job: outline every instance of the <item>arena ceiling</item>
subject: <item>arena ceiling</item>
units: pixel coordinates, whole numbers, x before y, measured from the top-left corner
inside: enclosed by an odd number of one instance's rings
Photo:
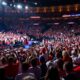
[[[74,4],[80,4],[80,0],[4,0],[7,1],[9,3],[18,3],[27,4],[34,7],[35,6],[54,6],[61,5]]]
[[[80,5],[80,0],[0,0],[1,1],[5,1],[3,2],[9,4],[7,5],[6,5],[2,3],[0,15],[1,19],[3,18],[4,20],[4,18],[7,19],[12,19],[13,17],[13,20],[17,18],[21,18],[19,19],[27,21],[26,20],[28,21],[31,20],[31,17],[38,16],[41,18],[39,20],[43,19],[44,21],[46,20],[48,21],[49,19],[52,20],[52,21],[57,19],[58,20],[56,17],[61,17],[58,19],[63,18],[64,13],[65,14],[68,14],[72,16],[70,17],[68,17],[69,18],[73,17],[78,18],[80,18],[80,14],[79,14],[80,12],[80,7],[79,3]],[[79,16],[73,16],[74,13],[74,15],[78,14]],[[65,19],[67,19],[67,17],[66,17]],[[74,4],[76,5],[71,5]],[[16,5],[15,7],[13,6]],[[26,8],[27,5],[27,10]],[[21,7],[22,5],[22,9]],[[10,5],[11,4],[13,5]],[[33,22],[33,19],[32,20]]]

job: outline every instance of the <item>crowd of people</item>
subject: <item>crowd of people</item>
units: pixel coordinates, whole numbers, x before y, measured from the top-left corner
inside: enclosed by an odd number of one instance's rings
[[[5,48],[8,47],[12,47],[17,44],[19,44],[26,45],[28,40],[29,40],[29,38],[25,33],[24,35],[17,33],[19,34],[16,34],[12,32],[0,32],[0,48],[4,48],[3,47]]]
[[[26,34],[30,34],[34,36],[40,38],[38,37],[43,37],[43,39],[39,44],[33,45],[27,49],[26,49],[22,47],[17,48],[13,47],[9,48],[9,47],[1,49],[0,50],[0,80],[79,80],[80,78],[80,35],[75,35],[76,32],[77,34],[80,30],[80,27],[75,28],[75,26],[70,27],[72,28],[65,26],[67,27],[60,28],[62,27],[58,25],[54,27],[52,27],[43,33],[42,34],[41,30],[39,26],[38,29],[35,27],[26,28]],[[25,44],[28,45],[28,43],[30,40],[29,36],[22,34],[17,34],[10,32],[1,32],[0,35],[0,44],[4,44],[4,42],[9,45],[12,43],[14,43],[16,41],[20,41]],[[44,39],[45,36],[49,38],[51,38],[51,40],[47,39]],[[26,39],[26,44],[25,42]]]

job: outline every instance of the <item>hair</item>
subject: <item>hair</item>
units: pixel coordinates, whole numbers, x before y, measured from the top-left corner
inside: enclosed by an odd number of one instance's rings
[[[73,71],[73,63],[69,62],[65,62],[63,66],[65,71],[68,73]]]
[[[47,73],[46,74],[45,80],[60,80],[59,73],[56,67],[54,67],[50,66],[48,69]]]
[[[72,59],[67,51],[63,51],[62,56],[63,54],[63,61],[65,62],[69,62],[67,61],[72,62]]]
[[[72,50],[71,52],[73,56],[78,56],[78,55],[77,52],[78,54],[77,50]]]
[[[63,61],[60,57],[60,59],[58,59],[57,63],[57,67],[61,70],[63,70]]]
[[[22,71],[25,72],[27,71],[29,67],[29,63],[27,62],[23,62],[22,65]]]
[[[56,58],[59,58],[57,59],[62,58],[62,54],[60,53],[56,53]]]
[[[37,58],[33,58],[31,61],[31,63],[32,67],[36,67],[38,63],[38,59]]]
[[[8,64],[13,64],[14,62],[14,58],[10,56],[8,58]]]
[[[6,57],[2,57],[1,62],[2,60],[2,64],[6,64],[7,62],[7,61]]]
[[[40,62],[43,63],[45,63],[45,59],[42,55],[40,58]]]
[[[62,58],[62,51],[58,49],[57,51],[56,49],[56,57],[58,58]]]

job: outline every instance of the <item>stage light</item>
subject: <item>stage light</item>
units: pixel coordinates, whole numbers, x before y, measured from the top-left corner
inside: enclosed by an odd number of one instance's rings
[[[32,16],[29,18],[34,19],[40,19],[42,17],[38,16]]]
[[[36,2],[33,4],[37,5],[39,3]]]
[[[4,1],[3,0],[2,5],[6,6],[8,4]]]
[[[10,6],[13,6],[11,3]]]
[[[18,9],[22,9],[22,5],[20,4],[18,4],[17,7]]]
[[[59,25],[59,23],[57,22],[55,23],[53,24],[55,25]]]
[[[16,7],[15,3],[13,6],[14,7]]]
[[[38,23],[34,23],[35,24],[32,24],[36,26],[40,24]]]
[[[25,9],[28,9],[28,6],[25,6]]]
[[[68,22],[68,24],[74,24],[74,22]]]

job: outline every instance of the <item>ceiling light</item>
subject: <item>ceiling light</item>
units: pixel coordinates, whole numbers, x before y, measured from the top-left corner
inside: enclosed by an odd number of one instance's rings
[[[3,0],[2,5],[6,6],[8,4],[4,1]]]
[[[25,9],[28,9],[28,6],[25,6]]]
[[[37,5],[39,3],[36,2],[33,4]]]
[[[18,4],[17,7],[18,9],[22,9],[22,5],[20,4]]]

